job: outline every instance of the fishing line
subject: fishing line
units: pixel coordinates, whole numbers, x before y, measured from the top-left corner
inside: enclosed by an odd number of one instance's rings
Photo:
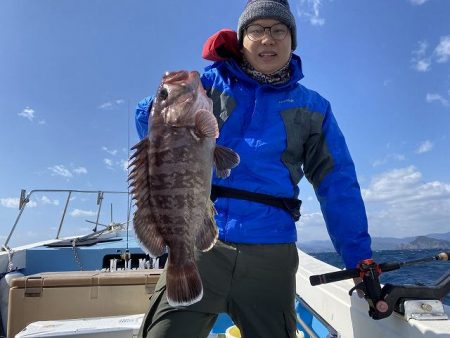
[[[130,169],[128,164],[130,156],[130,101],[131,100],[127,99],[127,115],[126,113],[127,119],[127,179],[129,176],[129,171]],[[129,245],[129,228],[130,218],[131,208],[130,191],[130,187],[128,183],[127,185],[127,229],[126,233],[127,237],[126,240],[126,248],[128,251]]]

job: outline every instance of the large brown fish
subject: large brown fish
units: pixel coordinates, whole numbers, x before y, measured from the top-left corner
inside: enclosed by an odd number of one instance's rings
[[[230,174],[230,169],[239,164],[239,157],[233,150],[214,144],[219,134],[218,125],[212,111],[212,101],[206,95],[197,72],[178,71],[165,74],[153,103],[149,119],[149,135],[132,148],[136,150],[130,159],[132,168],[129,178],[137,208],[134,215],[134,227],[138,239],[148,251],[151,256],[159,256],[164,253],[166,246],[170,249],[167,268],[167,299],[172,306],[187,305],[197,302],[201,299],[203,292],[202,282],[194,260],[194,248],[205,251],[209,250],[217,240],[218,234],[214,219],[214,208],[210,199],[211,181],[214,164],[218,176],[224,178]]]

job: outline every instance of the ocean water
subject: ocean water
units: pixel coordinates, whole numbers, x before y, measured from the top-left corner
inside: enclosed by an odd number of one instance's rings
[[[380,277],[380,281],[384,284],[388,283],[395,284],[409,284],[432,285],[444,275],[450,272],[450,261],[431,261],[433,262],[422,263],[410,266],[403,267],[399,269],[383,273]],[[387,250],[383,251],[375,251],[372,256],[377,263],[394,262],[402,262],[435,256],[442,251],[437,250]],[[310,255],[339,268],[343,268],[344,265],[339,255],[330,252],[328,253],[315,253]],[[450,294],[444,298],[443,303],[450,306]]]

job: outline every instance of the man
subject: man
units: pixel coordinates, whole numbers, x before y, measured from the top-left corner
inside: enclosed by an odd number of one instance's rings
[[[213,101],[215,115],[219,123],[220,133],[217,143],[232,149],[240,155],[241,161],[227,179],[213,178],[213,197],[217,211],[216,220],[219,231],[219,240],[209,252],[196,252],[196,260],[204,286],[202,301],[186,307],[173,308],[168,304],[165,294],[165,274],[163,274],[150,301],[150,307],[141,329],[140,335],[150,337],[207,337],[219,312],[227,312],[239,328],[244,337],[296,337],[295,303],[295,276],[299,262],[295,244],[297,237],[295,222],[299,216],[299,204],[294,204],[299,194],[298,184],[304,174],[313,185],[333,244],[348,268],[354,268],[358,262],[371,257],[370,238],[367,229],[367,219],[353,163],[344,139],[331,110],[330,103],[317,93],[302,86],[299,81],[303,77],[300,58],[293,53],[297,44],[295,19],[286,0],[249,0],[239,19],[236,46],[229,41],[222,45],[219,54],[228,56],[206,68],[202,76],[202,84]],[[151,105],[151,97],[139,102],[136,114],[137,129],[141,138],[146,137],[148,115]]]

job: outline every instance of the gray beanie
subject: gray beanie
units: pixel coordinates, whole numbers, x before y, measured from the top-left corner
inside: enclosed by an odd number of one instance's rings
[[[237,31],[239,43],[242,45],[244,31],[251,22],[259,19],[270,18],[277,20],[285,24],[290,28],[292,40],[292,50],[295,50],[297,44],[295,19],[292,13],[291,13],[289,4],[287,0],[249,0],[239,19]]]

